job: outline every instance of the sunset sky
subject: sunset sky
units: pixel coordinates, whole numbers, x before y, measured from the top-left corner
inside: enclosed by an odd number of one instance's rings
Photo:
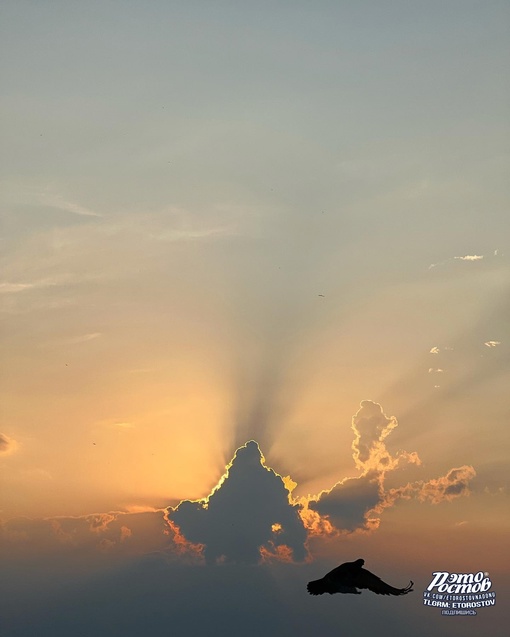
[[[222,618],[230,615],[242,635],[308,635],[314,626],[335,630],[361,622],[366,631],[387,620],[388,635],[479,634],[503,635],[502,611],[510,593],[509,535],[510,307],[509,118],[510,4],[499,0],[384,1],[115,1],[99,2],[3,0],[0,18],[2,104],[0,304],[1,320],[0,535],[4,565],[0,597],[8,607],[6,636],[68,637],[79,620],[85,635],[136,635],[168,625],[211,636],[226,634]],[[499,606],[480,610],[477,618],[442,618],[438,609],[422,608],[422,594],[434,571],[491,572]],[[413,578],[416,591],[405,598],[380,598],[370,593],[309,598],[305,584],[341,563],[365,557],[366,567],[400,588]],[[100,614],[90,611],[102,597]]]

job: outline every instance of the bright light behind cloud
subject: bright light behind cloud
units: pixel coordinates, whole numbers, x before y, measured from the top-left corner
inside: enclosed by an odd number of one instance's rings
[[[353,478],[347,477],[315,496],[293,497],[292,492],[297,485],[289,476],[284,478],[268,466],[258,444],[253,440],[238,448],[217,484],[205,498],[193,500],[186,499],[167,509],[128,510],[74,517],[58,517],[35,520],[20,518],[7,522],[1,531],[10,552],[60,552],[67,549],[80,550],[86,547],[92,558],[98,554],[139,554],[151,548],[165,551],[175,559],[211,565],[227,563],[254,564],[271,561],[296,562],[313,559],[310,541],[334,537],[343,534],[375,532],[380,527],[382,514],[402,500],[414,500],[435,504],[446,502],[471,494],[470,483],[476,475],[474,467],[466,466],[450,469],[446,475],[426,480],[418,480],[396,488],[386,487],[386,476],[410,465],[421,466],[421,460],[416,452],[390,453],[385,441],[398,425],[396,418],[386,416],[379,404],[364,400],[352,420],[352,457],[359,475]]]

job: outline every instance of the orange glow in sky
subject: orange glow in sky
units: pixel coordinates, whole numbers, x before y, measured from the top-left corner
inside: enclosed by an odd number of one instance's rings
[[[21,623],[40,607],[65,624],[61,595],[42,600],[37,582],[58,581],[62,591],[72,589],[40,566],[30,582],[20,582],[21,563],[51,564],[57,574],[112,569],[105,599],[121,608],[124,588],[115,586],[116,569],[133,569],[122,581],[141,582],[148,626],[125,618],[130,630],[159,633],[170,624],[179,634],[204,633],[193,610],[199,605],[215,627],[229,615],[216,578],[230,591],[242,634],[270,634],[269,626],[300,636],[318,608],[297,601],[300,576],[360,556],[402,578],[426,579],[433,568],[488,570],[508,578],[506,555],[510,387],[510,216],[508,212],[508,7],[506,3],[302,2],[242,3],[72,3],[56,0],[50,3],[8,2],[2,7],[2,107],[0,307],[0,551],[18,593],[0,594]],[[393,624],[386,605],[361,613],[357,599],[339,615],[350,625],[362,617],[365,633]],[[163,590],[171,590],[182,621],[160,621]],[[428,626],[407,596],[400,626]],[[41,637],[63,637],[76,631],[72,620],[59,631],[41,622]],[[260,606],[251,605],[239,582],[254,576]],[[324,610],[324,630],[338,633],[338,614]],[[93,635],[98,618],[83,614]],[[496,637],[491,623],[481,632]],[[427,634],[441,634],[435,622]]]

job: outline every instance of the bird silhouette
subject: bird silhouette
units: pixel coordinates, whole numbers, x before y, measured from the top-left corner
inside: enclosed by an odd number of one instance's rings
[[[391,586],[382,581],[378,576],[363,568],[364,563],[364,559],[359,559],[353,562],[348,562],[340,565],[328,573],[322,579],[311,581],[307,584],[307,591],[312,595],[343,593],[362,594],[358,589],[367,589],[377,594],[384,595],[392,595],[397,596],[404,595],[412,591],[413,581],[407,587],[399,589]]]

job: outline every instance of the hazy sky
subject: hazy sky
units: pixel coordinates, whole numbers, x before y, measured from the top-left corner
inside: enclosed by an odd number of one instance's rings
[[[508,516],[510,339],[509,84],[510,3],[503,1],[203,1],[97,2],[4,0],[1,5],[2,225],[0,267],[1,354],[0,509],[8,570],[17,571],[16,560],[35,560],[39,569],[29,585],[21,581],[12,596],[44,606],[37,582],[56,570],[55,587],[73,576],[84,596],[73,598],[76,613],[40,626],[40,635],[67,636],[98,591],[139,572],[138,586],[173,587],[172,572],[184,584],[179,623],[187,629],[185,606],[221,614],[221,597],[193,601],[190,591],[225,585],[233,595],[241,578],[253,578],[259,601],[239,598],[234,621],[248,622],[240,634],[283,634],[294,616],[293,634],[308,634],[318,608],[327,629],[340,626],[331,606],[348,605],[351,622],[363,612],[364,593],[353,611],[349,597],[295,601],[302,582],[344,561],[365,556],[367,567],[401,585],[422,579],[412,598],[369,601],[380,614],[403,608],[402,635],[447,622],[453,633],[474,620],[497,635],[499,610],[483,609],[477,618],[443,618],[421,605],[421,593],[433,569],[498,572],[508,587],[508,565],[501,556],[510,525]],[[247,608],[264,608],[268,579],[286,593],[260,624],[247,619]],[[93,554],[112,567],[96,587],[78,577]],[[167,622],[160,591],[150,601],[155,630]],[[103,612],[117,626],[123,590]],[[234,457],[228,476],[209,501],[178,503],[208,496]],[[261,529],[233,522],[264,518]],[[86,634],[96,634],[100,619],[90,619]],[[142,626],[143,611],[128,625]]]

